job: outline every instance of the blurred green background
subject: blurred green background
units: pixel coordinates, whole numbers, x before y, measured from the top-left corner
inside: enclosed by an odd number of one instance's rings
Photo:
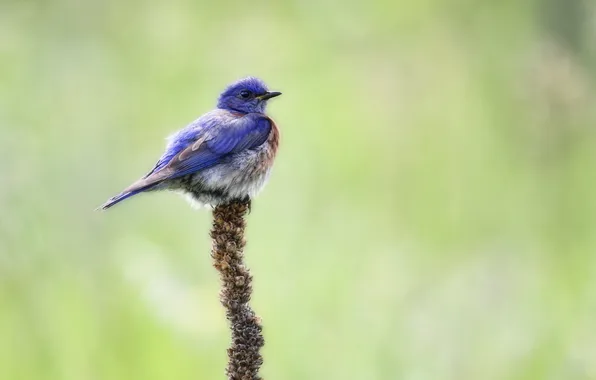
[[[282,129],[282,146],[269,186],[254,203],[248,222],[247,260],[255,276],[253,306],[264,322],[266,342],[262,375],[267,379],[596,379],[596,86],[596,4],[587,0],[484,1],[456,0],[386,1],[174,1],[0,0],[0,268],[0,380],[169,379],[223,379],[229,333],[218,297],[219,281],[209,255],[210,212],[192,210],[181,197],[168,193],[139,196],[103,214],[92,210],[150,169],[165,147],[163,138],[213,107],[218,93],[229,83],[248,74],[258,76],[284,95],[270,103],[269,111]]]

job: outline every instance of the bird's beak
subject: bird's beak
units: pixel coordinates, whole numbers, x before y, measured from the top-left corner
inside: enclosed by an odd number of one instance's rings
[[[260,100],[267,100],[278,96],[282,94],[281,92],[267,92],[263,94],[256,97]]]

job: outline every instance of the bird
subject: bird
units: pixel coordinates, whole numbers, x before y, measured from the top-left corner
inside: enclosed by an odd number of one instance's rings
[[[270,91],[263,81],[255,77],[246,77],[231,84],[219,95],[216,108],[206,113],[168,138],[165,150],[151,171],[100,206],[98,210],[106,210],[127,199],[140,193],[161,190],[169,190],[183,193],[195,204],[201,206],[215,206],[236,200],[251,201],[263,188],[268,180],[279,147],[279,130],[274,120],[265,114],[267,104],[270,99],[279,96],[282,92]]]

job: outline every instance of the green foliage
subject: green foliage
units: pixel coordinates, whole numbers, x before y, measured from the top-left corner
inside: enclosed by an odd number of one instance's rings
[[[248,221],[246,258],[254,276],[253,306],[263,320],[266,341],[262,373],[265,379],[596,379],[596,231],[596,152],[593,29],[573,29],[571,50],[544,26],[541,2],[441,0],[357,2],[335,0],[263,2],[1,0],[0,9],[0,241],[0,380],[148,379],[223,379],[229,333],[218,298],[219,282],[209,256],[210,212],[191,210],[181,198],[168,193],[139,196],[103,214],[92,210],[148,170],[161,153],[164,137],[214,106],[216,94],[229,82],[246,75],[257,75],[285,95],[271,102],[270,111],[282,130],[281,150],[269,186],[254,202]],[[594,15],[585,9],[572,17]]]

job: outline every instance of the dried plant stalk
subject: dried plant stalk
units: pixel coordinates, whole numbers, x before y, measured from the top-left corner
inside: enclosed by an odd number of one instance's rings
[[[240,200],[216,206],[213,211],[214,220],[211,232],[213,265],[220,273],[222,284],[220,295],[221,302],[226,309],[226,315],[230,325],[232,342],[228,352],[229,361],[226,371],[227,379],[232,380],[258,380],[262,378],[257,374],[263,361],[259,351],[264,344],[260,320],[249,305],[252,289],[251,285],[252,277],[243,261],[243,257],[245,221],[244,217],[250,208],[250,200]]]

